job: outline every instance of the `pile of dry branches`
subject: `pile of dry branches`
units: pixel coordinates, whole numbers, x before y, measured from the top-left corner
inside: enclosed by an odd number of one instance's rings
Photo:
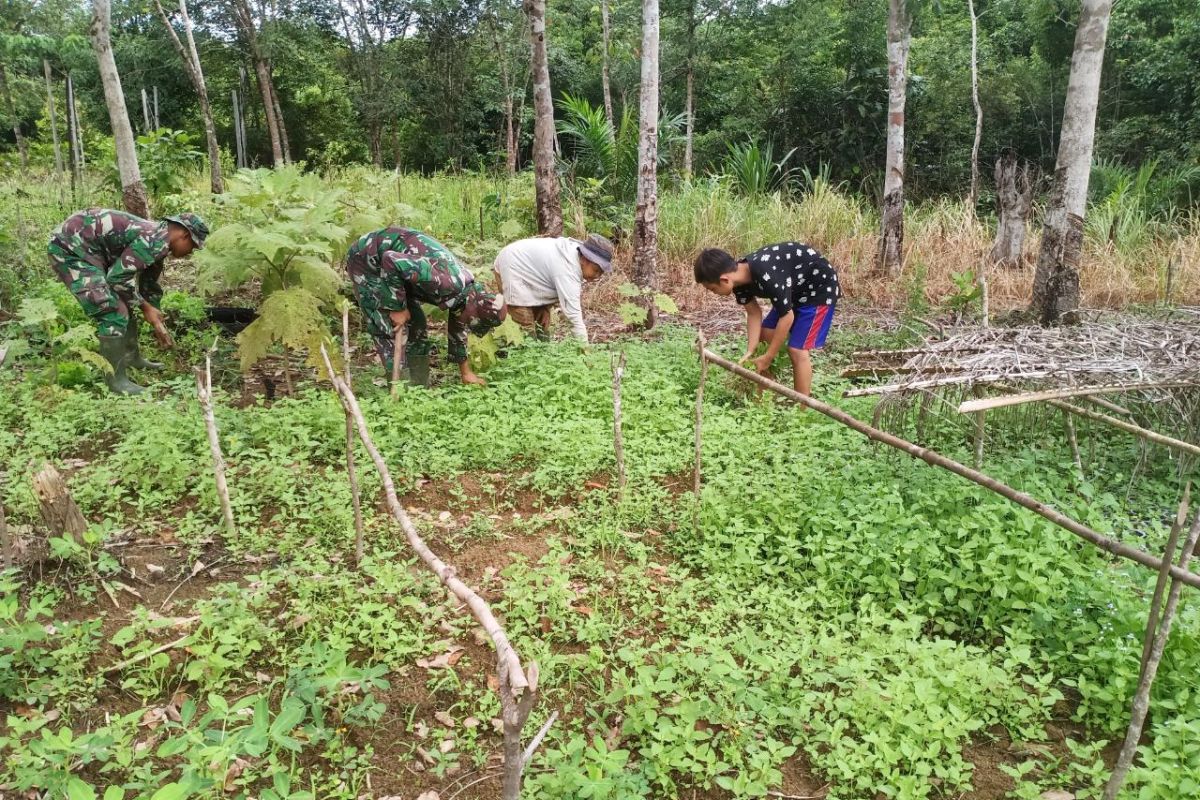
[[[1102,315],[1076,326],[960,328],[907,349],[859,351],[853,355],[853,364],[842,372],[844,377],[886,379],[885,383],[849,390],[845,396],[881,396],[875,419],[894,431],[914,424],[919,436],[933,417],[959,417],[959,424],[970,424],[961,414],[1005,407],[1034,426],[1050,413],[1057,414],[1065,402],[1077,398],[1129,422],[1195,443],[1200,425],[1200,335],[1200,308],[1181,308],[1156,316]]]

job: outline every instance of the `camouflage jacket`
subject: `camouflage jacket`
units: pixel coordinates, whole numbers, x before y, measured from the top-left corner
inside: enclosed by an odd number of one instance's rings
[[[92,208],[71,215],[54,233],[50,246],[51,255],[56,258],[78,258],[106,270],[106,281],[115,293],[129,304],[145,300],[156,306],[163,295],[158,283],[164,260],[169,253],[167,223],[146,220],[125,212],[111,209]]]
[[[351,279],[357,284],[377,277],[388,288],[387,297],[381,299],[380,307],[388,312],[407,309],[409,302],[429,303],[452,312],[461,308],[474,277],[445,246],[432,237],[417,230],[394,226],[363,235],[351,248],[348,255],[348,269]]]

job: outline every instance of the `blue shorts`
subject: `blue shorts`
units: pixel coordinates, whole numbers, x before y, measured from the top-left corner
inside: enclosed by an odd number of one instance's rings
[[[789,332],[788,345],[790,349],[807,350],[821,348],[825,343],[835,312],[835,305],[801,305],[795,309],[793,324]],[[775,330],[780,315],[773,308],[761,324],[764,330]]]

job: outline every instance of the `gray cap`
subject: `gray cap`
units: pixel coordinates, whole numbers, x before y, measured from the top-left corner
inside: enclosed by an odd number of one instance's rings
[[[612,267],[613,245],[607,238],[594,234],[590,234],[585,241],[578,243],[581,254],[601,268],[604,273],[610,272]]]

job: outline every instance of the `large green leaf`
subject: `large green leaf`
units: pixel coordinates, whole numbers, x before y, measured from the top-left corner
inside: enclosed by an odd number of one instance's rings
[[[247,370],[265,356],[272,344],[279,343],[291,349],[307,350],[310,363],[321,368],[318,347],[327,337],[324,319],[320,311],[321,301],[305,288],[293,287],[272,293],[263,303],[259,312],[259,317],[238,335],[239,351],[242,369]]]

